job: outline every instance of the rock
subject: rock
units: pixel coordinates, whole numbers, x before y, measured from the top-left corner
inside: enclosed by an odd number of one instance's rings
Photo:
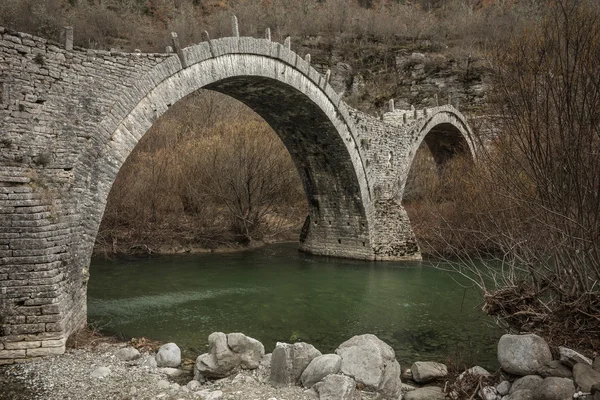
[[[155,356],[145,356],[142,362],[141,363],[142,367],[153,369],[157,368],[157,364]]]
[[[592,366],[593,369],[599,372],[600,372],[600,356],[596,356],[593,361]]]
[[[270,383],[274,386],[283,386],[294,385],[298,383],[303,372],[313,359],[322,355],[319,351],[311,345],[306,343],[300,342],[292,344],[282,343],[278,342],[272,354],[271,363]]]
[[[314,388],[306,389],[303,393],[306,395],[312,398],[317,399],[319,397],[317,392]],[[276,398],[275,400],[277,400]]]
[[[575,391],[575,387],[571,379],[558,377],[549,377],[544,379],[540,385],[533,391],[533,400],[560,400],[571,399]]]
[[[331,66],[331,76],[330,83],[332,87],[337,93],[343,94],[350,85],[352,81],[352,68],[348,63],[339,62],[336,64]]]
[[[261,360],[259,366],[253,373],[257,380],[262,383],[266,383],[269,381],[271,369],[271,364],[272,354],[270,353],[264,356]]]
[[[198,391],[201,387],[201,383],[196,380],[191,380],[186,386],[188,389],[189,390],[193,392]]]
[[[576,363],[582,363],[587,365],[592,366],[592,360],[577,352],[571,349],[564,347],[559,347],[559,356],[560,362],[572,368]]]
[[[204,400],[218,400],[222,398],[223,397],[223,393],[221,390],[217,390],[207,394],[204,398]]]
[[[185,372],[184,370],[175,368],[165,367],[163,368],[159,368],[159,371],[171,377],[175,377],[183,375]]]
[[[572,378],[572,370],[568,367],[563,364],[560,361],[554,360],[544,366],[540,368],[539,373],[542,377],[555,377]]]
[[[132,386],[128,392],[129,395],[131,396],[135,396],[137,393],[137,388],[134,386]]]
[[[540,385],[543,380],[543,378],[539,376],[535,375],[528,375],[514,381],[509,391],[509,395],[513,393],[520,390],[528,390],[532,391]]]
[[[201,355],[196,359],[195,375],[201,375],[205,377],[216,378],[224,378],[236,372],[238,368],[253,369],[259,368],[261,361],[265,355],[264,350],[264,346],[257,340],[240,333],[235,333],[225,334],[221,332],[215,332],[208,336],[209,348],[209,352]]]
[[[108,367],[98,367],[91,373],[91,377],[97,379],[103,379],[107,377],[111,374],[111,369]]]
[[[208,389],[204,389],[199,391],[193,392],[193,395],[202,398],[200,399],[205,399],[209,394],[211,391]]]
[[[518,335],[511,335],[505,334],[500,339],[498,345],[498,360],[502,369],[507,372],[517,375],[525,375],[536,374],[541,367],[552,361],[552,356],[548,344],[540,337],[534,334]]]
[[[410,369],[412,372],[413,380],[419,383],[426,383],[447,376],[448,372],[446,365],[440,363],[432,362],[415,362]]]
[[[365,82],[364,77],[360,74],[356,74],[352,76],[352,80],[351,89],[349,95],[355,95],[365,88]]]
[[[356,382],[350,377],[342,375],[329,375],[321,381],[317,383],[314,387],[319,396],[319,400],[353,400],[356,393]]]
[[[400,367],[395,358],[395,354],[393,349],[374,335],[370,334],[356,336],[341,344],[335,352],[342,358],[341,372],[345,375],[353,377],[357,382],[362,384],[368,389],[379,392],[385,396],[395,398],[400,394],[401,383],[400,376]],[[390,367],[390,371],[385,371]]]
[[[399,363],[395,359],[390,363],[385,366],[383,379],[379,387],[378,393],[379,392],[385,397],[394,398],[400,396],[402,388],[401,377],[400,379],[401,368]]]
[[[573,377],[575,382],[580,389],[584,392],[590,392],[592,386],[600,382],[600,372],[596,371],[590,366],[584,363],[578,363],[573,366]]]
[[[256,339],[246,336],[241,333],[231,333],[227,335],[227,341],[228,345],[233,351],[239,355],[241,367],[247,369],[254,369],[258,368],[260,361],[265,354],[264,345]]]
[[[491,374],[484,368],[480,366],[475,366],[468,369],[467,370],[468,373],[472,375],[480,376],[490,376]]]
[[[416,52],[415,52],[411,54],[411,58],[415,60],[424,61],[426,57],[425,54]]]
[[[129,346],[118,350],[115,354],[116,357],[124,361],[130,361],[135,360],[141,357],[141,356],[140,352],[136,349],[132,347]]]
[[[160,347],[157,353],[156,358],[156,362],[158,367],[170,367],[174,368],[178,367],[181,363],[181,352],[179,347],[174,343],[167,343]]]
[[[406,368],[401,374],[401,379],[404,380],[411,380],[413,379],[412,374],[412,372],[410,368]]]
[[[495,400],[499,399],[496,388],[492,386],[484,386],[483,388],[479,390],[479,397],[486,400]]]
[[[418,388],[405,394],[402,398],[404,400],[445,400],[446,397],[441,388],[433,386],[428,387]]]
[[[157,386],[160,390],[164,390],[170,388],[170,382],[166,380],[159,380],[157,384]]]
[[[408,384],[402,383],[401,386],[401,391],[402,393],[406,393],[414,390],[418,388],[416,387]]]
[[[303,386],[307,388],[310,388],[326,376],[332,374],[336,374],[340,371],[342,358],[338,355],[334,354],[328,354],[314,358],[302,373],[300,380]]]
[[[533,400],[533,394],[531,390],[527,389],[521,389],[523,390],[518,390],[514,392],[507,396],[503,396],[503,400]]]
[[[209,353],[200,355],[196,361],[196,367],[198,372],[205,377],[216,378],[223,378],[228,376],[234,372],[239,366],[241,362],[240,356],[229,347],[227,341],[227,335],[221,332],[215,332],[208,336],[209,348]]]
[[[508,394],[511,387],[511,383],[508,381],[501,381],[496,387],[497,394],[498,394],[501,396],[507,395]]]
[[[465,375],[482,376],[486,377],[491,375],[487,370],[482,367],[478,366],[475,366],[468,369],[461,373],[458,377],[458,379],[462,379]]]

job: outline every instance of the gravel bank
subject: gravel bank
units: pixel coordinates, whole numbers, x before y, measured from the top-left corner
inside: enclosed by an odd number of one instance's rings
[[[142,358],[132,361],[121,361],[114,353],[126,344],[103,344],[94,349],[69,349],[64,355],[39,359],[23,364],[18,364],[0,367],[0,399],[20,400],[115,399],[158,399],[165,400],[192,399],[196,400],[206,398],[229,400],[315,400],[313,396],[300,387],[293,387],[276,389],[265,383],[269,373],[263,370],[245,371],[233,377],[201,384],[191,390],[185,385],[193,379],[193,362],[185,362],[179,376],[169,376],[163,370],[144,365],[149,353],[142,353]],[[110,375],[104,378],[95,378],[91,376],[100,367],[110,368]]]

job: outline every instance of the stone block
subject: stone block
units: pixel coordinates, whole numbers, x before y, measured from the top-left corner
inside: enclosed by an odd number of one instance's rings
[[[35,348],[41,347],[41,342],[39,341],[23,341],[21,342],[8,342],[5,346],[6,350],[21,350]]]
[[[62,318],[63,317],[59,314],[50,314],[46,315],[32,316],[27,316],[27,323],[51,323],[60,322]]]
[[[45,326],[45,331],[48,332],[61,332],[63,331],[63,327],[61,323],[57,322],[55,323],[46,323]]]
[[[61,338],[63,339],[49,340],[41,341],[42,347],[64,347],[66,344],[67,339],[65,338]]]
[[[60,306],[57,304],[50,304],[48,305],[43,305],[41,308],[42,315],[43,314],[58,314],[60,311]]]
[[[6,328],[11,332],[8,334],[16,335],[32,333],[39,333],[45,331],[45,324],[41,323],[39,324],[24,324],[10,325]]]
[[[192,65],[197,63],[208,59],[212,57],[212,56],[208,42],[204,42],[197,45],[191,46],[183,49],[183,53],[185,58],[188,63],[188,65]]]
[[[33,349],[29,349],[25,351],[27,351],[27,357],[38,357],[45,356],[60,355],[64,354],[65,350],[64,346],[60,347],[45,347]]]
[[[16,312],[16,313],[20,315],[29,316],[40,315],[41,313],[41,307],[37,307],[33,306],[35,307],[17,307]]]
[[[26,350],[22,349],[20,350],[1,350],[0,353],[0,359],[13,359],[25,357],[26,353]]]

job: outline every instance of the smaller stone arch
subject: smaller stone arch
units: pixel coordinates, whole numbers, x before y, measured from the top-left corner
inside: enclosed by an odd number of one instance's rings
[[[426,116],[416,121],[406,132],[408,145],[404,163],[405,168],[401,177],[401,188],[400,193],[404,194],[404,186],[418,150],[423,143],[427,145],[431,152],[438,169],[442,168],[444,164],[457,155],[466,155],[475,163],[477,152],[477,143],[464,115],[451,105],[427,109]]]

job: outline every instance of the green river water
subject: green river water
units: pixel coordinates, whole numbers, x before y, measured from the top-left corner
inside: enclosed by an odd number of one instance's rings
[[[447,361],[449,356],[457,363],[476,364],[493,369],[497,368],[496,343],[502,332],[480,310],[480,300],[475,289],[466,289],[458,284],[460,277],[431,267],[428,263],[410,262],[376,263],[315,257],[298,252],[296,244],[277,244],[254,250],[236,253],[170,256],[137,260],[93,260],[88,290],[88,319],[106,332],[127,337],[144,337],[177,343],[191,359],[207,349],[207,335],[215,331],[244,333],[261,341],[270,352],[278,341],[304,341],[312,344],[324,353],[331,352],[341,343],[354,335],[372,333],[392,346],[401,365],[406,366],[415,361]]]

